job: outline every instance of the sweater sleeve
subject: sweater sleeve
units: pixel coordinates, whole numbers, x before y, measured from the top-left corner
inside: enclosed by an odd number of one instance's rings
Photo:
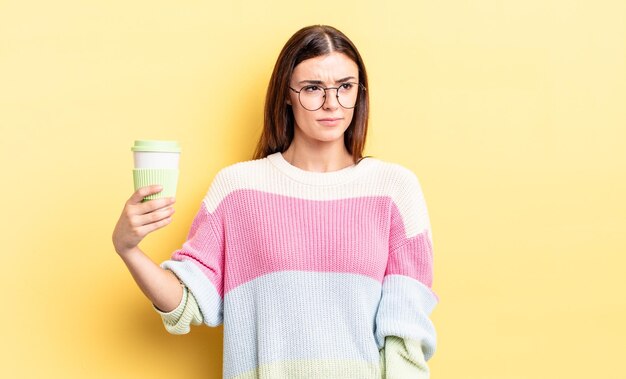
[[[196,301],[204,323],[209,326],[219,326],[223,321],[224,255],[224,231],[222,219],[219,208],[219,203],[224,187],[218,173],[200,207],[193,221],[187,239],[179,249],[173,253],[170,259],[162,263],[161,267],[171,270],[187,288],[195,301]]]
[[[183,285],[183,296],[180,303],[177,308],[169,312],[163,312],[155,306],[154,308],[160,315],[167,331],[172,334],[187,334],[190,330],[190,325],[200,325],[203,321],[198,305],[193,295],[189,293],[187,287]]]
[[[385,366],[385,377],[393,379],[406,377],[429,378],[427,362],[433,355],[436,347],[436,332],[433,324],[429,317],[439,299],[432,290],[433,260],[433,253],[429,219],[427,209],[418,179],[413,173],[408,170],[400,181],[391,214],[391,225],[387,266],[382,286],[382,293],[375,321],[375,335],[381,354],[381,361]]]
[[[382,378],[391,379],[400,379],[404,378],[421,379],[428,379],[430,376],[430,371],[425,359],[420,345],[418,341],[407,339],[406,340],[395,336],[388,336],[385,340],[385,345],[380,352],[380,367],[383,374]]]

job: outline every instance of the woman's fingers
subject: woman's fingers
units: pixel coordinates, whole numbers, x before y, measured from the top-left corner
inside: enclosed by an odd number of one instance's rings
[[[127,212],[128,216],[148,214],[154,211],[171,205],[175,202],[175,198],[172,197],[160,198],[143,202],[142,201],[145,197],[154,194],[159,193],[163,188],[159,185],[154,185],[137,189],[129,199],[127,202]]]
[[[170,216],[155,222],[150,223],[143,226],[139,228],[140,233],[145,236],[146,235],[169,224],[172,220],[172,217]]]
[[[131,216],[130,220],[131,224],[134,228],[140,228],[146,225],[162,221],[164,219],[172,216],[175,211],[173,207],[168,207],[160,209],[144,214]]]
[[[116,251],[120,254],[138,245],[147,234],[168,225],[172,220],[173,209],[174,198],[161,198],[144,202],[141,201],[147,196],[160,192],[163,188],[158,185],[154,185],[140,188],[133,193],[126,203],[119,219],[115,227],[112,238]]]
[[[162,190],[162,186],[158,185],[152,185],[150,186],[142,187],[136,190],[130,198],[129,197],[128,203],[134,205],[141,204],[143,199],[147,196],[158,193]]]
[[[175,198],[171,197],[165,198],[160,198],[148,201],[144,203],[139,204],[133,207],[135,208],[134,213],[141,215],[150,213],[163,208],[168,207],[175,203]]]

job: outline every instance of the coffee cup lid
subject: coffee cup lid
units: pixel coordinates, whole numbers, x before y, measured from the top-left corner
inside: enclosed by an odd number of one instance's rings
[[[181,153],[181,148],[177,141],[155,140],[135,140],[134,145],[131,149],[131,151],[138,152],[172,152]]]

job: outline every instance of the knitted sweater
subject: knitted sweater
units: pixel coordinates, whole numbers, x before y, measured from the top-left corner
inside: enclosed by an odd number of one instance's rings
[[[184,285],[183,299],[176,310],[161,314],[167,329],[173,333],[187,333],[191,324],[224,325],[223,378],[428,378],[426,361],[435,353],[436,333],[429,316],[439,299],[432,290],[432,241],[428,213],[418,179],[411,171],[399,165],[365,157],[358,164],[336,171],[323,173],[301,170],[285,160],[280,152],[265,158],[237,163],[221,170],[214,179],[193,222],[186,242],[161,267],[173,271]]]

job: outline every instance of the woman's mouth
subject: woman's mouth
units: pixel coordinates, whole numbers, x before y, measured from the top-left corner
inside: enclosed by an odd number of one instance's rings
[[[327,126],[337,126],[340,122],[343,119],[339,118],[324,118],[322,119],[318,119],[317,121],[321,124]]]

